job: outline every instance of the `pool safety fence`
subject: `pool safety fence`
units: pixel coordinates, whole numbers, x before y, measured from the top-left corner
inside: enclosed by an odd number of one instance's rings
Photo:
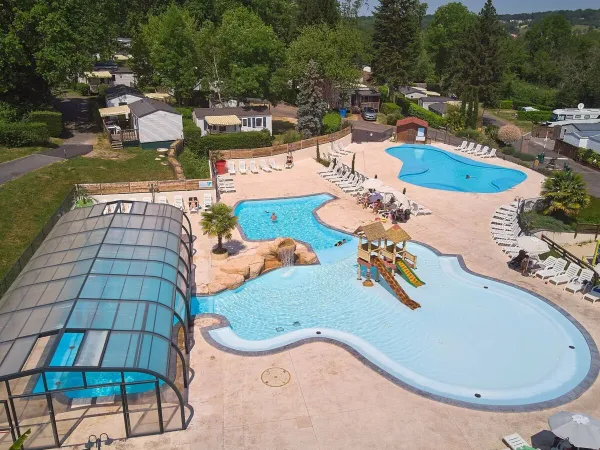
[[[195,190],[209,190],[214,189],[213,179],[195,179],[173,180],[150,181],[132,182],[103,183],[81,184],[77,185],[78,188],[82,188],[86,190],[88,194],[93,195],[122,194],[147,193],[154,189],[158,192],[186,191]]]
[[[40,231],[27,246],[21,255],[3,277],[0,281],[0,298],[4,295],[37,250],[42,244],[62,215],[71,210],[75,202],[76,189],[74,187],[68,194]]]

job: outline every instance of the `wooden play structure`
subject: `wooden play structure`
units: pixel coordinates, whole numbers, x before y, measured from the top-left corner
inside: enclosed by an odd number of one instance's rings
[[[379,282],[380,275],[386,281],[398,299],[412,310],[419,308],[420,304],[412,300],[402,288],[394,277],[394,270],[398,271],[402,277],[414,286],[418,287],[424,284],[414,273],[411,267],[416,268],[417,257],[406,250],[406,241],[411,239],[408,233],[396,224],[387,231],[381,222],[374,222],[360,227],[353,233],[359,237],[357,258],[358,268],[358,279],[362,281],[362,267],[366,268],[366,280],[363,285],[372,287],[371,274],[372,267],[376,269],[375,281]]]

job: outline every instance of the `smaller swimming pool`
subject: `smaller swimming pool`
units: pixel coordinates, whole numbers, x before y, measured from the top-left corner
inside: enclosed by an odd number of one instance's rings
[[[450,191],[478,193],[496,193],[505,191],[521,183],[527,178],[526,174],[518,170],[510,169],[474,160],[427,145],[403,145],[386,149],[387,153],[404,162],[398,178],[411,184],[434,189]]]

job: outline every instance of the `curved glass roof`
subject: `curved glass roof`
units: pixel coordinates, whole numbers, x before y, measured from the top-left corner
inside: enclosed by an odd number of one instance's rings
[[[174,379],[172,355],[183,355],[177,345],[177,332],[183,327],[186,346],[189,314],[191,253],[189,243],[191,239],[182,211],[170,205],[125,201],[119,201],[73,210],[62,216],[45,240],[0,301],[0,380],[13,378],[21,372],[39,338],[56,334],[61,339],[66,332],[84,333],[73,356],[57,360],[55,353],[60,339],[54,339],[53,348],[36,368],[81,367],[83,371],[95,368],[125,370],[141,369],[165,379]]]

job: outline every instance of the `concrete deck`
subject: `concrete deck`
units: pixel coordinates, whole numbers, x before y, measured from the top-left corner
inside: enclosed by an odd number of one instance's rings
[[[211,325],[214,319],[201,317],[196,320],[195,341],[190,358],[194,376],[189,392],[189,402],[194,414],[187,430],[113,443],[111,447],[122,449],[170,448],[243,449],[503,449],[502,436],[517,432],[539,449],[549,449],[554,435],[548,432],[547,418],[559,409],[581,412],[600,417],[600,383],[596,383],[578,399],[560,408],[526,413],[494,413],[469,410],[429,400],[402,389],[364,365],[344,349],[327,343],[311,343],[275,354],[260,356],[240,356],[218,350],[202,338],[201,327]],[[468,267],[475,272],[505,280],[534,291],[565,309],[587,329],[596,342],[600,341],[600,308],[537,279],[523,277],[506,267],[508,259],[489,235],[489,220],[496,208],[519,197],[538,196],[542,175],[496,158],[488,162],[525,171],[529,178],[509,191],[496,194],[477,194],[439,191],[406,184],[397,178],[402,162],[384,153],[389,143],[352,144],[356,153],[355,168],[370,176],[378,175],[385,183],[407,191],[408,197],[433,210],[433,215],[413,217],[403,226],[415,239],[436,247],[440,252],[462,254]],[[320,219],[348,231],[373,218],[372,214],[358,205],[353,198],[316,174],[323,167],[310,159],[297,161],[293,170],[235,177],[236,193],[222,195],[222,201],[232,206],[237,200],[330,192],[340,198],[319,210]],[[65,442],[66,447],[82,448],[89,434],[105,431],[113,438],[122,437],[122,416],[115,415],[108,418],[84,420]],[[192,216],[197,266],[196,281],[201,284],[210,278],[210,249],[215,241],[203,236],[196,216]],[[282,367],[291,373],[291,381],[279,389],[261,383],[261,372],[271,367]],[[237,230],[229,247],[240,253],[251,251],[253,244],[242,242]]]

